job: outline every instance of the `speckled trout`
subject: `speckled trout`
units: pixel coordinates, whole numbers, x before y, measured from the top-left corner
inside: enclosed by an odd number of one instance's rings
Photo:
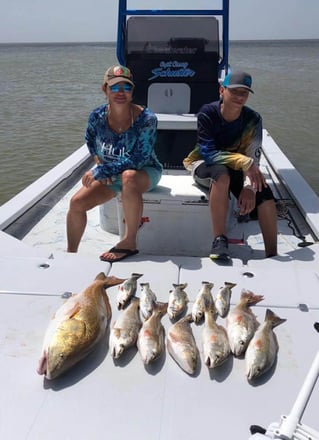
[[[195,373],[198,361],[198,351],[191,327],[191,323],[193,320],[191,314],[189,314],[182,318],[170,327],[167,337],[167,345],[168,351],[172,357],[184,371],[191,375]]]
[[[245,353],[246,373],[248,380],[254,379],[260,376],[270,369],[274,363],[279,348],[277,338],[273,330],[273,328],[285,322],[286,320],[279,317],[271,310],[267,308],[264,321],[257,330],[250,342]]]
[[[197,323],[201,321],[201,320],[204,316],[205,310],[211,309],[210,308],[214,301],[213,298],[211,291],[214,285],[213,283],[205,281],[202,281],[202,286],[198,293],[192,308],[192,317],[195,323]]]
[[[122,311],[120,313],[117,319],[113,324],[110,333],[110,350],[112,357],[116,359],[120,357],[125,350],[130,347],[135,345],[137,341],[139,331],[141,327],[142,323],[140,316],[139,309],[140,311],[139,305],[140,301],[139,298],[132,297],[129,305]]]
[[[259,325],[256,317],[251,310],[250,306],[254,305],[263,300],[265,298],[260,295],[255,295],[253,292],[243,289],[241,295],[240,301],[234,308],[230,310],[226,318],[226,325],[227,333],[232,353],[236,356],[240,356],[245,352],[249,342],[252,338]]]
[[[120,284],[118,288],[117,305],[118,309],[120,310],[124,308],[130,299],[130,298],[136,294],[137,286],[137,281],[141,276],[142,278],[143,274],[133,273],[132,273],[130,278],[126,279]]]
[[[53,379],[65,372],[89,354],[105,334],[106,329],[111,317],[111,309],[108,297],[105,291],[106,288],[119,284],[125,280],[114,277],[106,277],[104,273],[100,273],[95,279],[93,283],[80,294],[75,294],[68,299],[57,311],[50,322],[45,334],[42,353],[37,370],[39,374],[44,374],[47,379]]]
[[[181,284],[173,284],[174,289],[169,292],[168,309],[168,315],[171,320],[175,319],[181,315],[185,311],[189,300],[187,294],[184,289],[187,287],[187,283],[183,283]]]
[[[166,314],[167,310],[167,303],[157,302],[153,310],[152,315],[148,319],[144,321],[139,333],[137,342],[137,346],[142,359],[145,365],[147,365],[155,360],[160,357],[163,352],[165,347],[164,343],[165,337],[165,331],[163,326],[161,322],[162,317]]]
[[[141,313],[144,319],[148,319],[151,315],[157,300],[157,298],[155,294],[151,289],[150,287],[150,283],[140,283],[141,288],[140,301],[140,307]]]
[[[227,334],[226,329],[221,325],[217,324],[216,319],[216,311],[214,305],[210,309],[205,311],[205,319],[204,326],[202,334],[202,338],[203,358],[205,363],[208,368],[214,368],[220,366],[227,359],[231,352]]]
[[[215,305],[216,310],[219,315],[219,316],[224,317],[228,314],[230,306],[230,300],[232,292],[232,288],[236,286],[236,284],[234,283],[228,282],[224,282],[224,286],[220,287],[214,299]]]

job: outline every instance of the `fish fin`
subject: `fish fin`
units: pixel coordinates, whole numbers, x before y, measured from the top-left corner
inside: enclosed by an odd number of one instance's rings
[[[116,338],[119,338],[121,334],[121,329],[119,328],[113,327],[113,329],[112,329]]]
[[[72,319],[81,309],[81,307],[79,303],[76,303],[71,309],[67,311],[66,316],[70,319]]]
[[[107,295],[105,291],[103,295],[103,300],[105,305],[106,311],[107,320],[109,321],[111,319],[112,313],[111,307],[110,304],[108,295]]]
[[[181,318],[185,321],[188,321],[190,323],[194,322],[194,320],[192,314],[189,314],[187,315],[183,318]]]

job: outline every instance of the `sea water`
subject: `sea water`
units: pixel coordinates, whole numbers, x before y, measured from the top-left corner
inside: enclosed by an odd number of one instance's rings
[[[63,44],[0,44],[0,149],[1,153],[0,172],[0,204],[5,202],[70,154],[83,144],[87,120],[90,111],[105,102],[101,86],[105,69],[117,62],[115,43],[67,43]],[[264,125],[288,157],[312,187],[319,195],[319,178],[317,168],[319,161],[319,150],[318,145],[319,131],[318,114],[319,90],[319,40],[291,40],[287,41],[239,41],[230,43],[229,62],[233,69],[246,70],[252,74],[254,94],[250,96],[247,104],[262,114]]]

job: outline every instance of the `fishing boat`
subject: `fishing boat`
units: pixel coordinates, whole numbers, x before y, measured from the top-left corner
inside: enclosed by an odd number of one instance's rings
[[[203,103],[217,98],[220,80],[229,69],[228,46],[229,0],[223,0],[221,9],[183,10],[146,10],[128,9],[126,0],[119,0],[118,17],[117,55],[119,62],[132,68],[137,86],[135,100],[154,109],[158,118],[157,153],[165,168],[158,188],[144,195],[144,210],[138,237],[139,254],[114,264],[99,261],[99,255],[117,243],[123,232],[123,216],[120,196],[90,212],[86,231],[77,254],[65,253],[65,218],[70,198],[81,185],[81,176],[94,165],[84,145],[0,208],[1,328],[1,357],[0,438],[7,439],[108,439],[168,440],[205,438],[242,439],[319,439],[318,392],[314,390],[319,370],[318,338],[319,280],[319,198],[282,151],[270,134],[264,128],[261,168],[276,197],[278,220],[278,256],[265,258],[262,238],[257,221],[239,217],[235,201],[231,201],[228,218],[231,262],[213,262],[208,257],[212,239],[207,193],[195,185],[192,178],[182,166],[182,160],[196,142],[196,112]],[[202,341],[203,323],[190,325],[200,354],[195,374],[186,374],[166,351],[154,364],[144,365],[135,346],[115,361],[110,354],[108,336],[83,360],[57,379],[47,380],[37,374],[36,370],[48,322],[69,294],[83,291],[100,272],[126,279],[133,273],[143,274],[139,281],[149,283],[159,301],[166,302],[173,284],[187,283],[188,313],[204,280],[213,283],[213,296],[226,281],[233,284],[230,308],[238,304],[243,288],[265,298],[251,309],[261,324],[268,308],[287,321],[274,329],[279,346],[276,362],[269,371],[252,383],[246,379],[244,358],[232,356],[220,367],[209,369],[202,358]],[[119,313],[116,306],[117,286],[107,289],[111,305],[113,323]],[[167,335],[172,323],[166,314],[162,320]],[[225,321],[218,317],[218,323],[224,325]]]

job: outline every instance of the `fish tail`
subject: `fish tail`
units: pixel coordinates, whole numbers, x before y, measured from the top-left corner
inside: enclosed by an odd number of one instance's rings
[[[115,277],[117,276],[107,276],[109,277],[105,277],[104,282],[104,287],[107,288],[117,285],[122,284],[125,280],[126,279]]]
[[[265,321],[267,321],[271,322],[273,328],[285,322],[286,322],[287,319],[281,318],[275,314],[272,310],[268,309],[266,311],[265,317]]]
[[[202,281],[202,285],[203,285],[207,286],[210,290],[211,289],[214,287],[214,283],[207,281]]]
[[[230,288],[231,289],[237,285],[236,283],[228,282],[223,283],[225,284],[225,286]]]
[[[155,310],[159,312],[161,316],[163,316],[167,313],[168,303],[169,302],[161,302],[157,301],[155,304],[154,309]]]
[[[183,283],[177,284],[173,283],[172,286],[173,284],[174,289],[179,288],[182,290],[184,290],[188,285],[188,283]]]
[[[257,295],[255,294],[251,291],[243,289],[241,295],[241,302],[242,302],[248,305],[248,306],[256,304],[264,299],[264,296],[262,295]]]
[[[105,272],[100,272],[95,278],[95,280],[105,280],[107,278],[105,274],[103,273]]]

